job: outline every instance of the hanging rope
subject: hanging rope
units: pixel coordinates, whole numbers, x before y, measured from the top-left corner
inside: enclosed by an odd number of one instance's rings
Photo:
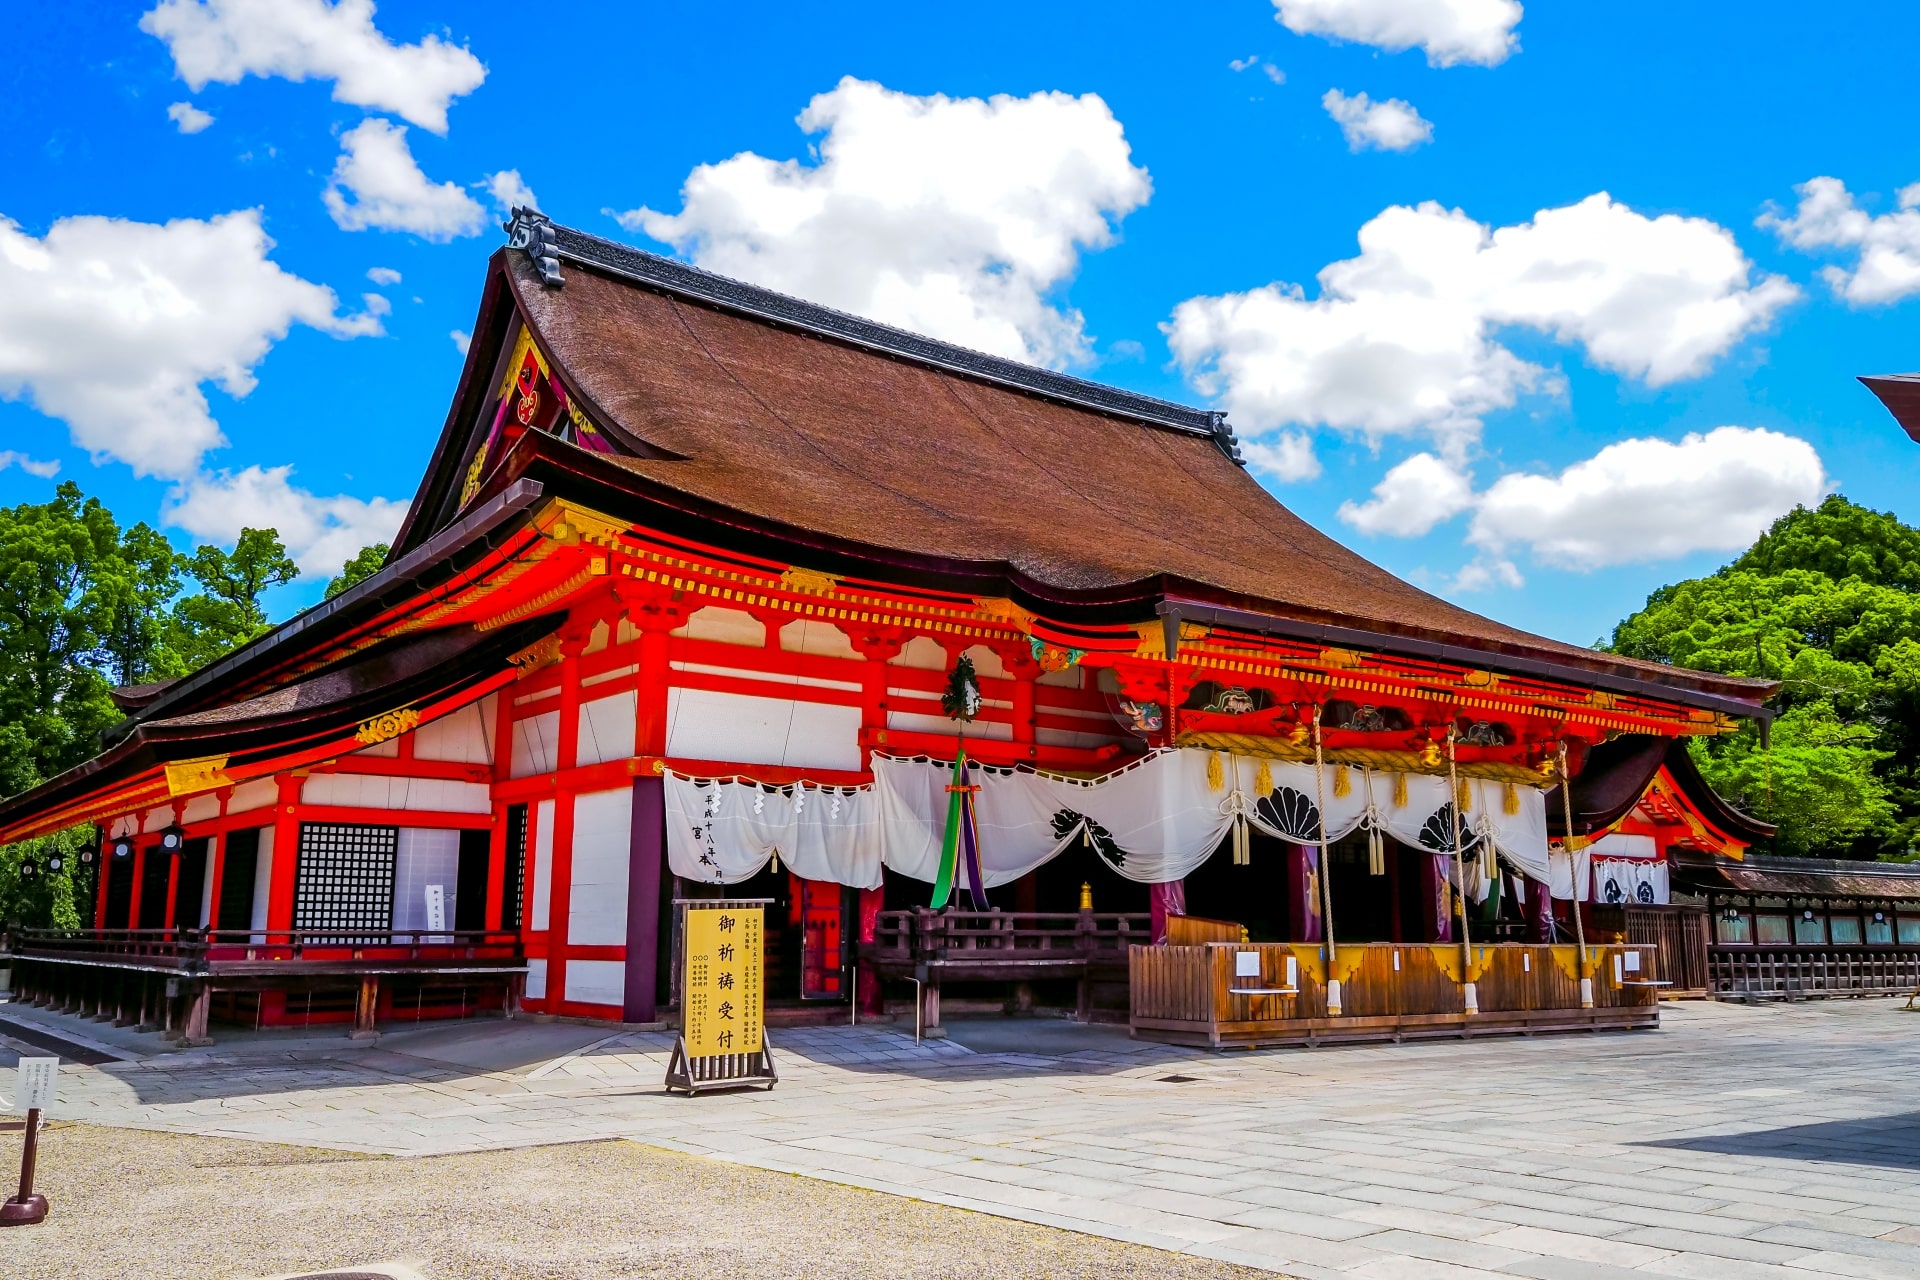
[[[1320,876],[1322,900],[1323,934],[1326,944],[1328,964],[1328,1014],[1337,1014],[1340,1008],[1338,980],[1332,976],[1337,953],[1331,899],[1331,855],[1327,838],[1326,811],[1326,781],[1321,726],[1321,708],[1315,707],[1313,728],[1320,835]]]
[[[1588,953],[1585,941],[1581,906],[1582,890],[1577,873],[1577,856],[1573,846],[1574,836],[1566,746],[1563,739],[1558,745],[1557,758],[1563,804],[1564,830],[1563,845],[1568,857],[1572,916],[1574,921],[1578,956],[1577,970],[1582,987],[1581,994],[1583,1007],[1592,1004]],[[1549,882],[1548,894],[1550,914],[1551,895]]]
[[[1457,881],[1461,938],[1463,1000],[1467,1013],[1477,1013],[1477,995],[1470,977],[1472,956],[1465,885],[1462,840],[1461,808],[1457,803],[1451,807],[1454,870]],[[1460,795],[1460,780],[1457,773],[1455,744],[1457,732],[1451,724],[1448,731],[1447,752],[1450,779],[1455,797]]]
[[[1385,876],[1385,840],[1375,802],[1373,786],[1373,770],[1363,768],[1363,783],[1365,787],[1367,807],[1365,817],[1368,839],[1369,875],[1376,876]]]

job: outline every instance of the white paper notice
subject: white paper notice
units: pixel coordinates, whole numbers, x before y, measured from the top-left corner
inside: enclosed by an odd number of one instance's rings
[[[438,933],[447,929],[446,919],[444,886],[439,884],[430,884],[425,887],[426,918],[428,931]]]
[[[44,1111],[51,1108],[55,1097],[55,1085],[59,1059],[55,1057],[21,1057],[18,1065],[14,1095],[14,1112],[21,1114],[37,1109]]]
[[[1260,954],[1256,952],[1250,951],[1240,951],[1235,953],[1235,977],[1251,977],[1258,978],[1261,974]]]

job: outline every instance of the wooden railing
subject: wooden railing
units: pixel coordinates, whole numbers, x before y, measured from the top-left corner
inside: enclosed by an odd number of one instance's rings
[[[1430,1034],[1458,1034],[1463,1028],[1558,1029],[1610,1020],[1581,1009],[1577,952],[1574,946],[1475,944],[1469,965],[1457,945],[1360,944],[1338,947],[1331,971],[1319,944],[1212,943],[1201,946],[1134,947],[1130,956],[1131,1023],[1137,1035],[1214,1045]],[[1645,960],[1649,948],[1611,945],[1589,947],[1595,1009],[1622,1013],[1621,1025],[1654,1025],[1658,986]],[[1328,977],[1340,979],[1343,1008],[1336,1018],[1328,1009]],[[1478,1014],[1465,1013],[1462,972],[1476,987]],[[1640,969],[1628,969],[1627,954],[1642,955]],[[1251,953],[1258,961],[1237,959]]]
[[[513,961],[519,954],[519,933],[499,930],[371,931],[363,929],[213,930],[177,929],[21,929],[12,938],[15,955],[20,959],[83,961],[197,973],[226,962],[303,962],[399,960],[429,964],[439,961]]]
[[[1730,945],[1711,946],[1708,959],[1712,993],[1718,996],[1794,998],[1910,994],[1920,987],[1920,947],[1879,946],[1850,948]]]
[[[988,965],[997,960],[1016,961],[1056,960],[1067,962],[1103,959],[1124,965],[1129,946],[1149,941],[1150,918],[1147,914],[1078,912],[934,911],[924,908],[880,912],[874,942],[862,948],[865,959],[891,965],[963,961]]]

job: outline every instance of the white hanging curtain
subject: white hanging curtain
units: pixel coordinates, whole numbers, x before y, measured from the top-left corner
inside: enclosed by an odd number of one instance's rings
[[[698,780],[669,772],[665,776],[668,861],[676,876],[707,883],[736,884],[758,873],[776,854],[800,878],[874,889],[882,884],[878,804],[873,787],[821,787],[805,783],[779,788],[742,780]]]
[[[1665,905],[1670,901],[1668,868],[1665,862],[1617,859],[1595,859],[1593,865],[1594,901],[1615,904]]]
[[[1277,839],[1315,846],[1322,839],[1319,806],[1324,789],[1326,839],[1336,841],[1364,826],[1384,831],[1403,844],[1441,854],[1453,852],[1453,824],[1447,779],[1421,775],[1394,775],[1347,767],[1345,796],[1330,765],[1322,789],[1311,765],[1274,761],[1263,762],[1201,749],[1159,751],[1101,778],[1085,780],[971,764],[984,886],[990,888],[1017,880],[1079,841],[1089,842],[1118,875],[1144,884],[1180,881],[1214,853],[1239,819]],[[874,783],[864,787],[768,786],[744,780],[665,776],[669,864],[677,876],[708,883],[735,884],[756,874],[776,854],[799,876],[869,889],[881,884],[882,868],[928,882],[936,880],[952,779],[951,763],[873,756]],[[1472,781],[1469,807],[1461,816],[1461,843],[1470,850],[1485,840],[1520,872],[1544,879],[1547,863],[1544,799],[1535,788],[1516,788],[1517,813],[1507,814],[1508,790],[1502,783]],[[1469,872],[1468,893],[1477,886],[1478,868]]]
[[[1450,854],[1454,841],[1447,779],[1420,775],[1392,775],[1348,767],[1346,796],[1340,795],[1332,765],[1321,788],[1311,765],[1265,761],[1269,790],[1259,788],[1261,760],[1187,748],[1158,752],[1112,774],[1086,781],[1000,768],[973,767],[983,875],[987,888],[1011,882],[1057,855],[1077,839],[1087,839],[1119,875],[1139,882],[1162,883],[1183,878],[1213,854],[1239,817],[1271,836],[1302,844],[1320,843],[1319,793],[1325,792],[1327,840],[1336,841],[1364,825],[1385,831],[1405,845]],[[931,882],[938,871],[951,765],[874,756],[885,865],[894,872]],[[1506,814],[1507,789],[1503,784],[1474,781],[1469,812],[1462,815],[1461,840],[1470,849],[1486,838],[1523,873],[1543,879],[1547,868],[1544,799],[1535,788],[1514,788],[1518,813]]]
[[[1576,897],[1582,901],[1593,901],[1592,853],[1588,847],[1574,852],[1571,863],[1568,854],[1563,847],[1556,847],[1551,850],[1550,861],[1551,874],[1549,881],[1551,897],[1568,901]],[[1577,880],[1580,892],[1574,892]]]

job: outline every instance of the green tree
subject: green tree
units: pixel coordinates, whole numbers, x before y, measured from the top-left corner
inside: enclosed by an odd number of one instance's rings
[[[1800,508],[1780,519],[1743,555],[1713,575],[1662,587],[1601,646],[1637,658],[1781,682],[1771,743],[1763,748],[1753,727],[1721,740],[1694,740],[1696,760],[1715,787],[1780,828],[1775,847],[1782,852],[1836,856],[1909,856],[1920,841],[1920,781],[1913,762],[1920,743],[1920,531],[1835,496],[1813,509]]]
[[[329,581],[325,591],[325,598],[330,599],[376,573],[383,565],[391,549],[389,544],[382,542],[363,547],[356,555],[345,563],[340,574]]]
[[[98,861],[83,865],[79,853],[91,840],[91,831],[86,828],[74,828],[55,834],[0,847],[0,923],[47,928],[79,928],[83,905],[92,901]]]
[[[243,528],[232,553],[204,544],[183,562],[185,571],[202,589],[174,604],[168,645],[178,669],[171,674],[186,675],[264,633],[270,627],[260,597],[268,588],[292,582],[300,572],[273,529]]]

